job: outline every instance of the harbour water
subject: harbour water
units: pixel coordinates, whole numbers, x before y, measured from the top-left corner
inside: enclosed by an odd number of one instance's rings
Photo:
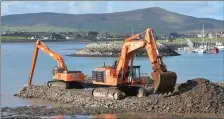
[[[28,80],[32,59],[35,43],[2,43],[1,46],[1,107],[10,106],[37,105],[49,105],[51,102],[32,100],[26,100],[15,97],[13,95],[26,85]],[[164,57],[164,62],[169,70],[176,72],[178,77],[177,82],[179,83],[184,82],[190,79],[199,78],[199,77],[208,79],[213,82],[224,82],[224,71],[223,73],[224,65],[224,51],[221,51],[217,54],[204,54],[190,53],[180,52],[181,56]],[[107,64],[111,64],[118,58],[96,57],[74,57],[64,56],[72,53],[73,53],[78,49],[83,48],[87,43],[61,42],[53,43],[49,42],[45,44],[48,44],[49,48],[63,55],[66,63],[69,70],[82,70],[86,74],[91,76],[91,71],[96,67],[102,66],[104,61]],[[47,55],[40,50],[35,71],[33,80],[33,84],[39,85],[46,84],[47,81],[52,79],[52,71],[53,67],[57,65],[57,62]],[[141,73],[149,73],[152,71],[151,64],[147,57],[143,57],[139,58],[135,58],[135,65],[141,65]]]

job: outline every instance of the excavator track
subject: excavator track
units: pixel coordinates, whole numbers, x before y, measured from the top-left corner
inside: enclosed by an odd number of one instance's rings
[[[60,81],[55,80],[51,81],[48,81],[47,84],[48,87],[57,87],[63,89],[70,89],[75,88],[76,89],[80,89],[84,88],[82,82],[70,82]]]
[[[92,92],[93,97],[98,97],[112,99],[116,100],[120,100],[126,97],[127,96],[136,96],[140,98],[141,97],[146,96],[146,91],[143,87],[137,86],[121,86],[119,87],[95,87]]]
[[[98,97],[111,99],[118,100],[122,99],[126,96],[124,92],[121,91],[115,87],[111,87],[107,88],[95,88],[92,93],[93,97]]]
[[[177,76],[175,72],[171,72],[169,71],[167,72],[161,72],[157,74],[153,74],[156,75],[157,75],[154,79],[154,93],[158,94],[162,94],[171,92],[171,94],[174,90],[177,78]]]

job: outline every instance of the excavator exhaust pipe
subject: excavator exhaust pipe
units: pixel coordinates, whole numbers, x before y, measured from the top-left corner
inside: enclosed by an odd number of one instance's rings
[[[152,72],[152,76],[154,81],[154,93],[158,94],[162,93],[162,94],[171,92],[171,94],[174,90],[175,84],[176,84],[177,76],[175,72],[171,72],[170,71],[166,72]]]

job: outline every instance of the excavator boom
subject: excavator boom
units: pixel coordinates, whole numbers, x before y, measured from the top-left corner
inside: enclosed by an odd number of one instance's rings
[[[55,52],[48,48],[48,46],[44,44],[41,40],[37,40],[36,43],[36,45],[34,51],[32,63],[31,67],[30,72],[29,78],[28,85],[31,85],[35,67],[36,66],[36,62],[39,50],[40,49],[45,53],[52,57],[53,59],[57,61],[58,65],[58,67],[53,70],[54,80],[66,81],[83,81],[84,79],[84,74],[80,71],[69,71],[68,72],[67,67],[62,56],[59,54]],[[51,82],[53,82],[52,80]]]

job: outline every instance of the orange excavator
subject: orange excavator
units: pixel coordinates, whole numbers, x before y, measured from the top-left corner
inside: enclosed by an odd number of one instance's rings
[[[155,36],[155,34],[151,28],[147,28],[145,32],[137,34],[134,36],[125,39],[118,61],[115,61],[114,65],[112,66],[106,66],[95,68],[95,69],[92,73],[93,84],[95,84],[105,86],[115,87],[124,92],[125,92],[125,94],[129,93],[133,93],[137,95],[138,96],[141,91],[141,95],[144,95],[143,89],[138,87],[139,84],[140,86],[145,84],[145,82],[140,75],[140,66],[133,66],[134,57],[137,50],[140,49],[144,48],[147,52],[149,60],[151,61],[152,65],[153,72],[151,73],[154,84],[154,93],[158,93],[156,94],[162,93],[162,94],[166,93],[173,92],[176,82],[177,76],[175,72],[168,71],[166,66],[163,62],[162,58],[159,54],[157,47]],[[124,89],[119,87],[126,87],[125,90]],[[101,93],[100,90],[97,92]],[[116,98],[118,94],[114,93],[116,94]],[[133,89],[135,90],[130,90]]]
[[[58,66],[54,68],[52,74],[53,72],[53,79],[52,81],[48,81],[47,85],[50,87],[53,86],[55,86],[63,88],[82,88],[82,83],[84,80],[84,74],[80,71],[68,71],[67,67],[62,56],[59,54],[55,52],[48,48],[48,46],[44,44],[41,40],[37,40],[36,42],[36,46],[34,50],[34,52],[30,74],[29,78],[28,85],[31,85],[35,67],[36,66],[36,62],[39,50],[40,49],[45,53],[52,57],[53,59],[57,61],[58,65]]]

